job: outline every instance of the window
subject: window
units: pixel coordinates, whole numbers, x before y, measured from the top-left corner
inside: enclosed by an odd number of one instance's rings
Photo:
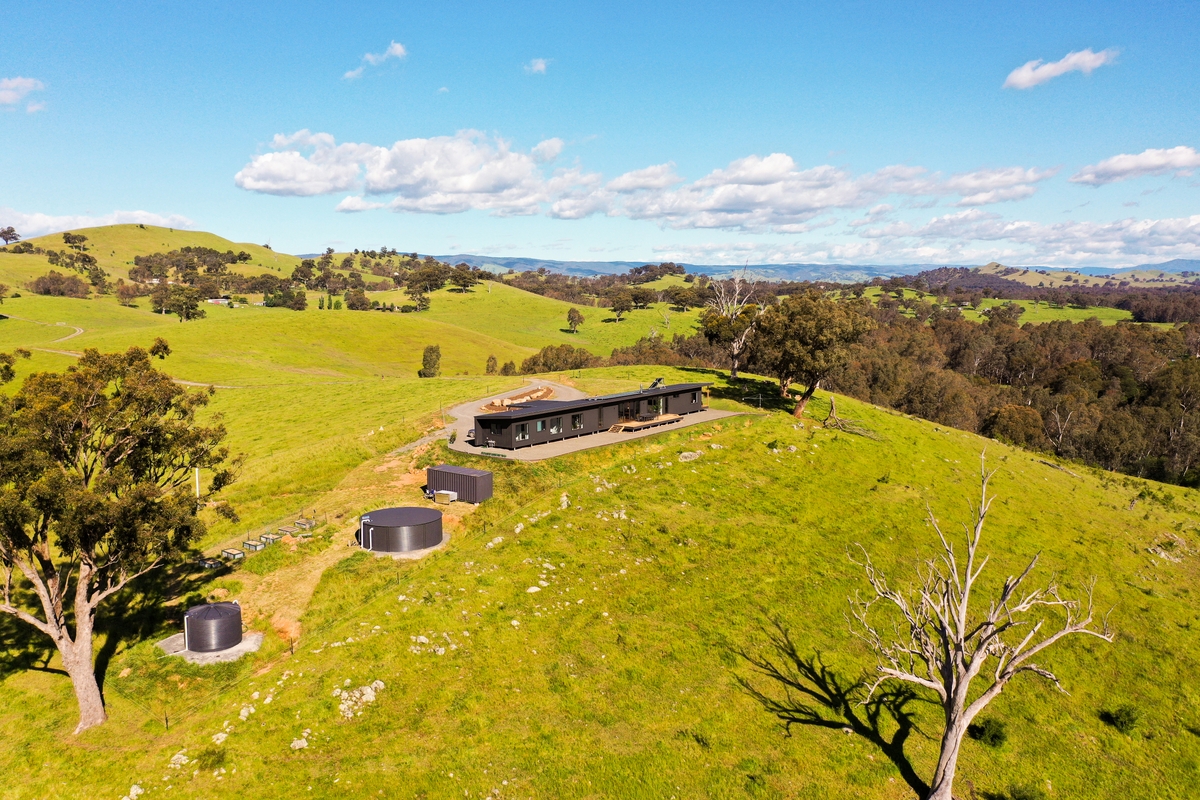
[[[539,432],[543,432],[546,428],[546,420],[538,420],[536,424],[536,430]]]
[[[573,414],[571,418],[571,430],[581,430],[583,427],[583,414]]]
[[[550,432],[553,436],[553,434],[560,434],[562,431],[562,418],[554,418],[550,420]]]
[[[699,401],[699,392],[694,390],[691,394],[691,403],[696,405]]]
[[[529,439],[528,423],[521,423],[516,425],[516,441],[525,441]]]
[[[602,426],[604,424],[605,412],[605,408],[601,406],[598,410],[598,424]]]

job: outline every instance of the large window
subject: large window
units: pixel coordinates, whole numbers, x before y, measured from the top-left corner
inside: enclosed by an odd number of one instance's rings
[[[516,425],[516,441],[525,441],[529,439],[528,423],[520,423]]]
[[[562,417],[558,418],[552,418],[550,421],[550,434],[560,434],[562,431]]]
[[[546,427],[546,420],[538,420],[536,423],[536,428],[537,432],[543,432]]]
[[[691,403],[696,405],[699,401],[699,392],[694,390],[691,394]]]
[[[571,430],[581,430],[583,427],[583,413],[578,414],[573,414],[571,417]]]

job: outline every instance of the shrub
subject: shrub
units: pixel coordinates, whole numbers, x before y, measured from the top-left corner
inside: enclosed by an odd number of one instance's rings
[[[39,295],[85,298],[89,296],[89,285],[78,277],[72,276],[67,276],[52,270],[45,275],[35,279],[28,287]]]
[[[508,361],[501,367],[500,374],[503,376],[512,376],[517,374],[515,363],[512,361]]]
[[[969,737],[990,747],[999,747],[1005,743],[1007,737],[1004,723],[992,717],[981,717],[979,721],[968,726],[967,732]]]
[[[437,377],[440,372],[440,360],[441,354],[439,345],[427,345],[424,350],[422,360],[422,367],[418,372],[419,377],[426,378]]]
[[[1102,711],[1100,717],[1102,721],[1124,734],[1129,735],[1133,732],[1140,718],[1140,711],[1133,705],[1123,705],[1111,710]]]
[[[362,289],[350,289],[345,294],[345,300],[346,308],[350,310],[363,311],[371,309],[371,303]]]
[[[523,362],[520,371],[525,374],[544,372],[552,372],[584,368],[597,365],[601,360],[584,348],[576,348],[568,344],[557,345],[549,345]]]

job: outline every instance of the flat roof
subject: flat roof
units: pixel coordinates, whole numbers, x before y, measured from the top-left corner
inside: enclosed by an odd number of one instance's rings
[[[486,413],[476,415],[476,419],[493,420],[511,420],[588,408],[604,404],[624,401],[636,398],[653,397],[698,390],[713,384],[709,383],[687,383],[648,388],[634,391],[567,401],[539,400],[512,405],[508,411]]]

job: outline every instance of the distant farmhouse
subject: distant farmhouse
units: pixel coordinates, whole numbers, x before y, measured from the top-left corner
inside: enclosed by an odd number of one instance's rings
[[[695,383],[664,385],[659,378],[648,388],[637,391],[568,401],[538,400],[514,404],[506,411],[476,415],[473,442],[476,446],[515,449],[603,432],[639,431],[652,427],[671,424],[687,414],[704,411],[704,390],[710,383]]]

